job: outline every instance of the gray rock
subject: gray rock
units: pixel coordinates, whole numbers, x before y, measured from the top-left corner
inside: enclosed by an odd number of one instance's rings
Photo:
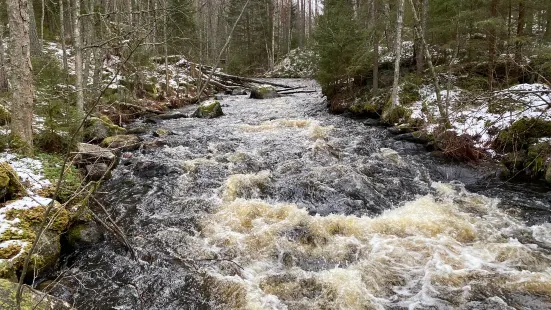
[[[224,115],[220,104],[219,101],[206,101],[202,103],[201,104],[198,109],[194,112],[192,116],[194,117],[201,118],[214,118],[219,117]]]
[[[116,125],[112,122],[107,118],[107,117],[103,116],[99,118],[97,117],[92,117],[87,121],[87,125],[84,130],[84,136],[85,140],[90,142],[94,141],[99,142],[108,137],[109,136],[121,134],[125,133],[126,131],[125,129]]]
[[[234,95],[247,95],[247,93],[245,89],[241,88],[235,88],[237,89],[233,89],[231,94]]]
[[[267,85],[261,85],[263,86],[256,87],[252,89],[250,97],[252,99],[269,99],[281,97],[281,96],[278,92],[277,94],[275,87],[274,87]]]
[[[99,181],[105,175],[104,179],[107,179],[111,177],[111,174],[109,170],[109,166],[107,164],[103,163],[96,163],[94,164],[86,165],[85,170],[86,168],[86,178],[91,181]]]
[[[89,222],[76,225],[70,228],[67,233],[67,240],[70,246],[77,248],[87,247],[103,241],[103,235],[100,227],[94,222]]]
[[[118,136],[107,137],[102,141],[101,146],[105,148],[124,151],[130,151],[138,149],[140,146],[140,140],[138,136],[134,135],[116,135]]]
[[[35,290],[25,285],[23,288],[22,300],[21,305],[21,309],[51,310],[65,310],[74,309],[69,304],[50,295],[45,294]],[[15,296],[18,285],[7,280],[0,279],[0,309],[17,309]]]
[[[75,164],[79,167],[84,167],[91,164],[102,163],[109,165],[116,161],[116,155],[110,150],[96,145],[84,143],[79,143],[77,147],[77,154],[75,158]]]

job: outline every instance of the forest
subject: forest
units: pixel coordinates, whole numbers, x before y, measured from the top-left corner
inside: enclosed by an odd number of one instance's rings
[[[0,7],[0,309],[548,309],[551,304],[551,115],[551,0],[5,0]]]

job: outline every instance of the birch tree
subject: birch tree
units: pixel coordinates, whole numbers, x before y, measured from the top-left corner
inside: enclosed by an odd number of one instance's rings
[[[394,72],[393,87],[392,91],[391,100],[392,108],[398,107],[399,103],[399,89],[400,71],[400,67],[402,48],[402,34],[404,11],[404,0],[398,0],[398,6],[397,17],[396,30],[395,45],[394,49],[395,55]]]
[[[10,79],[12,95],[12,119],[11,128],[13,137],[19,144],[21,152],[26,155],[32,155],[33,151],[32,129],[34,94],[32,71],[30,56],[29,18],[29,9],[28,0],[6,0],[10,34],[10,46],[9,50],[11,70],[10,71]]]

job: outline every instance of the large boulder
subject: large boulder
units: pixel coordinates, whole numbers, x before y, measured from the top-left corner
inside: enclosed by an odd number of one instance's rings
[[[5,162],[0,162],[0,199],[12,199],[25,192],[25,189],[22,184],[21,184],[16,172],[9,164]]]
[[[116,125],[106,116],[103,115],[99,117],[92,117],[87,121],[87,125],[84,130],[84,137],[86,141],[93,142],[99,142],[110,136],[123,134],[127,131],[125,129]]]
[[[57,310],[74,309],[69,304],[54,297],[35,290],[25,285],[22,292],[21,309],[51,310]],[[18,284],[0,278],[0,309],[17,309],[16,304],[16,293]]]
[[[110,150],[96,145],[84,143],[79,143],[77,147],[77,154],[75,158],[75,164],[79,167],[84,167],[88,165],[99,163],[104,163],[108,165],[113,164],[116,160],[116,155]]]
[[[201,103],[198,109],[194,112],[192,116],[194,117],[201,118],[214,118],[219,117],[224,115],[220,104],[219,101],[206,101],[202,103]]]
[[[281,97],[281,95],[276,91],[275,87],[268,85],[260,85],[262,86],[254,87],[251,91],[250,99],[269,99]]]
[[[140,146],[140,140],[138,136],[134,135],[116,135],[118,136],[113,136],[105,138],[101,143],[101,146],[110,149],[114,150],[127,151],[132,151],[138,149]]]
[[[90,222],[88,223],[83,223],[72,226],[68,231],[66,235],[67,240],[68,244],[74,248],[79,248],[88,247],[97,243],[103,240],[103,235],[100,227],[94,222]]]
[[[107,179],[111,177],[111,175],[110,170],[108,165],[104,163],[96,163],[88,165],[85,166],[86,172],[86,179],[90,181],[100,181],[102,178]]]

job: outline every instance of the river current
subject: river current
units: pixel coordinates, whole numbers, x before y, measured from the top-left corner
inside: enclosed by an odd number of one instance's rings
[[[432,156],[422,146],[394,140],[385,128],[365,126],[363,121],[329,114],[320,93],[293,95],[275,99],[254,100],[244,96],[227,96],[221,101],[225,116],[214,119],[182,119],[165,121],[151,127],[168,129],[174,134],[164,138],[143,135],[145,141],[163,140],[166,145],[155,148],[144,148],[124,156],[111,179],[101,188],[100,199],[126,234],[137,255],[137,261],[110,235],[105,242],[68,256],[53,294],[73,303],[77,309],[451,309],[551,309],[551,195],[545,187],[502,184],[491,170],[480,170],[465,164],[453,164]],[[291,84],[318,88],[314,81],[286,80]],[[187,107],[182,112],[191,113],[194,107]]]

